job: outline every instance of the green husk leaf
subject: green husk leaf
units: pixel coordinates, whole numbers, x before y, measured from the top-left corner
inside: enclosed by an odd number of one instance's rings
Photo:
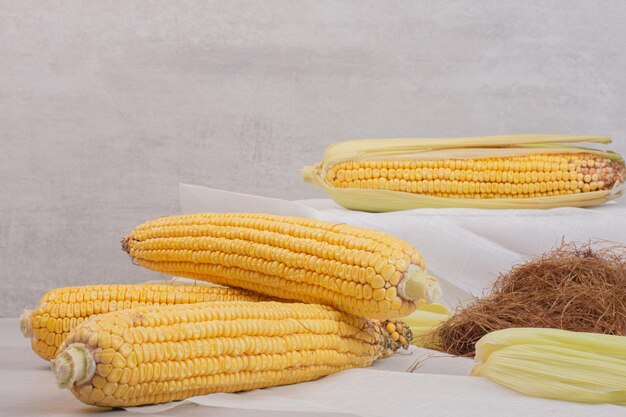
[[[476,344],[476,362],[486,362],[491,354],[501,349],[518,344],[528,344],[560,347],[569,349],[584,350],[626,361],[626,337],[621,336],[593,333],[568,331],[559,329],[539,328],[510,328],[491,332],[481,338]]]
[[[516,199],[478,199],[446,198],[388,190],[372,190],[345,188],[339,188],[324,186],[325,192],[336,202],[344,207],[349,209],[373,212],[381,212],[407,210],[419,208],[454,208],[497,209],[544,209],[575,206],[580,207],[590,207],[600,205],[617,198],[623,194],[623,190],[615,191],[607,190],[559,196]]]
[[[474,367],[472,375],[485,377],[497,383],[529,396],[587,403],[609,403],[622,404],[626,403],[626,360],[616,358],[595,353],[555,346],[530,344],[522,344],[505,347],[493,352],[485,362]]]
[[[423,304],[419,306],[417,310],[410,315],[402,318],[402,321],[409,326],[413,335],[412,344],[419,347],[425,347],[434,349],[438,349],[440,345],[438,337],[436,333],[436,326],[448,319],[451,314],[448,309],[441,305],[436,304]]]
[[[340,142],[329,146],[324,155],[324,163],[334,163],[341,160],[358,159],[368,156],[400,154],[404,153],[439,149],[485,147],[491,148],[504,147],[513,147],[523,145],[547,144],[552,145],[571,143],[580,143],[585,142],[607,144],[611,143],[611,138],[603,136],[573,135],[556,135],[533,134],[529,135],[506,135],[471,137],[449,138],[407,138],[385,139],[365,139]]]

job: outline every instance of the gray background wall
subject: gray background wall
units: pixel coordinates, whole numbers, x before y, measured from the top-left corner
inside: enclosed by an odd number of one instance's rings
[[[585,133],[613,135],[616,149],[626,154],[626,1],[619,1],[344,1],[276,1],[268,2],[144,1],[42,2],[3,0],[0,9],[0,316],[14,316],[51,287],[149,279],[155,276],[132,265],[119,246],[119,239],[141,221],[178,211],[177,183],[185,182],[288,199],[322,197],[321,193],[300,183],[299,167],[318,160],[326,146],[336,141],[361,137],[450,136],[510,133]]]

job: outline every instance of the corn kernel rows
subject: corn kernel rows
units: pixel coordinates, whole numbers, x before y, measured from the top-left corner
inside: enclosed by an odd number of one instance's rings
[[[134,245],[134,249],[143,251],[160,250],[165,247],[170,250],[189,251],[218,251],[226,253],[235,253],[265,259],[269,261],[285,259],[289,266],[305,266],[312,261],[326,262],[330,265],[343,265],[367,268],[372,266],[380,273],[385,266],[389,263],[399,269],[405,270],[412,259],[409,255],[401,251],[384,247],[380,244],[370,250],[352,249],[350,243],[343,245],[326,242],[321,242],[308,239],[298,239],[288,235],[245,229],[225,228],[218,230],[210,226],[198,226],[193,233],[186,236],[168,237],[168,230],[161,230],[161,236],[148,238],[137,236],[138,241]],[[423,262],[420,258],[414,257],[413,261],[417,264]]]
[[[387,234],[376,230],[359,228],[343,224],[332,223],[307,218],[272,215],[260,213],[197,213],[178,216],[166,216],[154,219],[138,226],[134,231],[138,232],[157,227],[173,227],[173,234],[178,230],[184,230],[184,226],[190,226],[194,228],[201,224],[235,228],[240,227],[291,235],[297,237],[313,239],[323,241],[328,240],[327,235],[335,234],[335,238],[338,239],[337,244],[344,245],[349,242],[356,243],[352,238],[363,238],[365,242],[372,240],[380,243],[391,244],[394,248],[400,246],[408,253],[416,251],[412,246],[400,241],[395,240]],[[183,231],[179,236],[186,236],[188,231]],[[177,236],[175,233],[170,236]]]
[[[200,303],[188,305],[156,306],[117,312],[105,320],[100,316],[96,316],[75,331],[76,337],[82,332],[96,332],[100,330],[106,330],[119,337],[117,340],[132,343],[175,341],[211,337],[229,337],[242,335],[271,336],[298,333],[302,330],[313,331],[317,334],[333,334],[338,332],[343,336],[356,334],[368,320],[345,314],[328,307],[314,304],[289,304],[275,302],[218,301],[210,303]],[[168,333],[149,333],[147,329],[176,325],[182,323],[187,325],[186,332]],[[280,323],[279,328],[273,320],[284,320],[298,318]],[[192,327],[198,323],[202,325],[201,329]],[[235,323],[224,323],[237,320]]]
[[[138,285],[103,285],[59,288],[50,291],[43,296],[37,307],[30,316],[30,324],[33,335],[31,342],[32,348],[38,355],[47,360],[53,358],[57,349],[69,332],[78,326],[87,318],[94,315],[144,306],[167,304],[184,304],[213,301],[247,300],[252,301],[268,300],[270,298],[244,290],[219,287],[186,285],[178,286],[155,284],[142,284]]]
[[[252,291],[264,292],[278,298],[291,300],[295,299],[310,303],[328,304],[343,311],[350,311],[355,314],[373,318],[387,318],[400,317],[410,314],[415,308],[415,302],[402,299],[398,296],[396,287],[372,289],[371,284],[363,284],[321,275],[308,271],[293,269],[286,269],[285,278],[256,271],[251,271],[238,267],[226,267],[219,265],[204,264],[189,262],[158,262],[136,259],[138,264],[147,268],[165,273],[246,288]]]
[[[169,402],[205,394],[220,392],[233,392],[244,391],[273,386],[287,385],[305,381],[315,380],[321,377],[354,367],[367,366],[367,361],[364,365],[354,364],[350,366],[315,365],[302,366],[289,370],[243,371],[236,374],[222,374],[199,376],[185,380],[173,380],[158,382],[148,382],[130,386],[127,382],[116,384],[107,383],[101,388],[94,387],[91,383],[72,388],[74,395],[86,404],[98,405],[112,407],[122,407]]]
[[[313,379],[342,369],[368,365],[383,353],[383,338],[381,329],[367,320],[337,312],[325,306],[299,304],[295,305],[267,302],[256,303],[244,302],[218,303],[169,306],[160,309],[146,308],[95,316],[71,333],[62,348],[73,343],[83,343],[88,347],[96,364],[96,372],[90,383],[71,389],[81,401],[99,405],[127,405],[140,404],[148,397],[169,401],[203,393],[233,391]],[[297,369],[304,373],[294,373]]]
[[[356,239],[335,233],[329,233],[324,242],[297,239],[303,231],[303,227],[296,227],[291,230],[286,230],[281,220],[268,215],[256,215],[250,214],[245,216],[255,216],[246,221],[249,229],[232,226],[223,227],[216,231],[202,224],[193,226],[192,230],[181,231],[177,226],[152,229],[150,234],[135,236],[134,248],[142,250],[169,248],[174,249],[206,250],[238,253],[268,260],[294,260],[285,267],[310,268],[318,273],[332,275],[336,270],[339,275],[351,265],[361,266],[369,269],[365,271],[352,268],[345,276],[358,276],[362,283],[364,272],[370,278],[373,272],[371,267],[387,281],[394,272],[393,268],[397,268],[395,280],[399,280],[402,272],[406,271],[409,262],[425,268],[423,260],[418,251],[410,245],[398,239],[380,232],[372,232],[381,236],[376,244],[360,237]],[[345,228],[355,230],[355,235],[366,236],[370,230],[319,222],[315,222],[316,226],[331,225],[332,230]],[[176,236],[184,237],[200,235],[200,239],[159,240],[159,236],[163,237]],[[191,217],[215,221],[214,216],[201,214],[181,217]],[[265,222],[267,217],[275,220],[274,224]],[[159,218],[159,223],[169,218]],[[218,215],[229,219],[229,215]],[[314,232],[320,233],[319,229],[313,229]],[[306,222],[312,222],[307,219],[300,219]],[[279,233],[293,233],[286,235]]]
[[[505,158],[440,160],[374,160],[350,161],[339,163],[329,168],[326,174],[326,180],[333,186],[343,188],[359,188],[388,190],[431,195],[448,198],[479,198],[536,197],[553,196],[610,189],[617,183],[624,182],[624,168],[606,159],[588,154],[540,154]]]
[[[309,254],[351,263],[351,257],[356,257],[358,251],[378,253],[385,257],[401,258],[403,254],[408,255],[412,263],[418,264],[422,262],[421,254],[412,246],[405,242],[387,234],[373,230],[354,227],[348,225],[282,216],[275,216],[259,214],[223,214],[202,213],[190,215],[162,217],[142,224],[133,231],[133,239],[142,242],[148,242],[153,238],[176,237],[222,237],[228,239],[241,239],[299,252],[303,251]]]
[[[282,216],[244,214],[239,217],[223,215],[200,214],[160,218],[149,222],[151,227],[143,225],[134,230],[127,240],[128,251],[138,264],[157,271],[205,280],[231,286],[236,286],[278,297],[332,305],[339,309],[374,318],[392,318],[411,313],[416,303],[400,298],[396,288],[411,263],[424,269],[424,263],[418,251],[399,239],[376,232],[376,240],[367,237],[366,229],[302,219],[303,223],[323,226],[325,230],[313,229],[291,222],[281,223]],[[356,237],[339,233],[343,227],[363,236]]]
[[[210,263],[231,266],[245,264],[257,264],[256,270],[276,271],[278,275],[294,276],[294,269],[308,270],[317,274],[364,283],[372,283],[372,289],[385,288],[397,285],[411,260],[416,261],[419,266],[424,268],[423,260],[415,255],[412,259],[401,251],[395,250],[369,252],[360,250],[346,249],[342,246],[310,241],[300,243],[289,236],[272,233],[276,239],[264,240],[260,235],[269,233],[248,229],[225,228],[217,232],[206,227],[199,227],[194,231],[201,236],[197,238],[182,237],[176,238],[162,238],[152,237],[147,240],[134,242],[131,255],[145,260],[158,261],[165,259],[169,261],[192,261],[196,263]],[[153,234],[167,235],[167,230],[153,230]],[[270,262],[264,265],[257,265],[260,259]],[[337,290],[337,284],[326,288]],[[138,235],[136,239],[147,238]]]
[[[397,259],[394,265],[388,263],[388,259],[383,258],[378,254],[370,254],[362,260],[364,266],[357,266],[331,260],[327,260],[311,255],[272,248],[269,244],[263,246],[240,240],[213,239],[209,241],[213,244],[207,249],[160,249],[148,250],[136,249],[133,254],[139,258],[157,262],[166,259],[170,262],[188,262],[206,264],[221,265],[229,267],[236,266],[286,278],[293,276],[297,279],[298,270],[304,275],[308,272],[349,281],[371,284],[373,289],[396,286],[408,268],[408,263],[406,259]],[[159,239],[158,246],[165,248],[194,245],[194,238]],[[273,256],[261,256],[265,253],[273,250]],[[182,239],[188,242],[181,243]]]

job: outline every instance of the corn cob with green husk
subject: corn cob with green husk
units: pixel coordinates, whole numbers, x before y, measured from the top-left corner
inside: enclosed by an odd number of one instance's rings
[[[597,205],[622,194],[615,189],[624,182],[625,172],[623,159],[615,153],[571,145],[566,143],[587,142],[610,143],[610,138],[564,135],[514,135],[473,138],[433,139],[392,139],[352,141],[335,144],[328,148],[322,162],[315,166],[308,166],[303,169],[304,180],[320,186],[338,203],[348,208],[370,211],[386,211],[425,207],[524,208],[547,208],[565,206],[588,206]]]
[[[30,338],[33,351],[42,358],[48,360],[52,359],[61,343],[74,328],[93,315],[131,308],[154,305],[184,304],[214,301],[265,301],[271,298],[245,290],[207,285],[199,285],[147,284],[133,285],[98,285],[57,288],[46,293],[41,299],[34,310],[26,309],[20,318],[20,327],[24,336]]]
[[[235,301],[137,308],[94,316],[85,321],[69,334],[52,365],[59,387],[69,389],[82,402],[98,406],[117,407],[167,402],[215,392],[234,392],[313,380],[345,369],[368,366],[375,360],[389,355],[401,347],[407,348],[411,338],[410,330],[399,322],[382,323],[336,311],[330,307],[312,304]]]
[[[263,214],[233,213],[228,214],[202,213],[189,215],[161,217],[138,226],[122,242],[123,247],[137,264],[159,272],[177,276],[187,277],[250,290],[258,293],[289,300],[330,305],[339,310],[362,316],[384,320],[407,316],[421,303],[434,301],[440,294],[440,288],[436,279],[425,272],[425,265],[420,253],[408,243],[384,233],[368,229],[310,219]]]
[[[507,387],[527,395],[562,400],[593,403],[609,403],[626,404],[626,337],[593,333],[574,332],[557,329],[527,328],[512,328],[489,333],[480,339],[476,345],[475,366],[472,371],[472,375],[485,377]]]

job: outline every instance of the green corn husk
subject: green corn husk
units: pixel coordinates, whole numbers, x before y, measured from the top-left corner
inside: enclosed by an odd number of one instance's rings
[[[326,171],[338,162],[379,159],[472,159],[515,156],[542,153],[583,153],[596,155],[610,160],[619,165],[624,166],[624,161],[617,153],[572,145],[581,142],[589,142],[607,144],[611,142],[611,138],[599,136],[565,135],[503,135],[466,138],[416,138],[356,140],[337,143],[328,147],[321,162],[313,166],[305,166],[302,171],[304,181],[320,187],[336,202],[346,208],[374,212],[385,212],[429,207],[434,208],[459,207],[489,209],[542,209],[571,206],[582,207],[596,206],[621,196],[624,192],[615,186],[611,189],[556,196],[517,198],[449,198],[391,190],[334,187],[326,181]]]
[[[493,352],[508,346],[523,344],[543,345],[560,347],[575,350],[588,351],[619,359],[626,360],[626,337],[596,333],[578,332],[546,328],[511,328],[491,332],[481,338],[476,344],[476,353],[475,358],[476,362],[485,362]]]
[[[472,371],[472,375],[485,377],[504,386],[529,396],[579,402],[626,404],[626,337],[589,333],[570,332],[558,329],[544,329],[514,328],[489,333],[476,344],[476,364]]]
[[[417,310],[410,315],[402,318],[402,321],[410,327],[413,337],[411,344],[418,347],[423,347],[433,349],[439,349],[441,344],[435,331],[437,325],[448,319],[451,315],[450,311],[443,305],[436,303],[430,304],[423,304],[419,306]]]

